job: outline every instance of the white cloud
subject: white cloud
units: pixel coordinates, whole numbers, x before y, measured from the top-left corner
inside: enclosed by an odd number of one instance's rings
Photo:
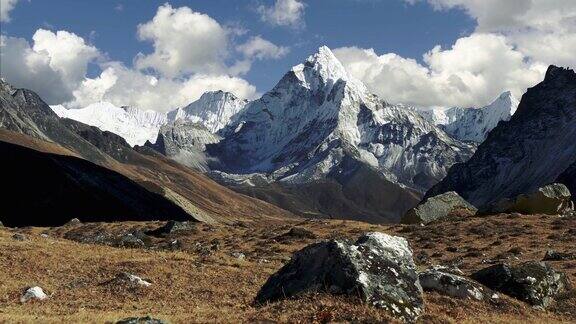
[[[298,29],[304,28],[305,24],[303,20],[305,9],[305,5],[302,1],[296,0],[277,0],[271,7],[260,5],[257,9],[261,16],[262,20],[276,26],[286,26]]]
[[[241,52],[244,56],[248,58],[263,59],[278,59],[284,57],[290,50],[286,47],[282,46],[278,46],[267,40],[266,40],[259,36],[251,37],[247,42],[236,47],[237,51]]]
[[[341,61],[352,75],[364,81],[369,88],[384,99],[391,102],[399,102],[421,106],[462,106],[466,107],[486,104],[504,91],[510,90],[519,97],[527,88],[540,81],[545,71],[545,65],[526,62],[525,56],[506,42],[506,38],[498,35],[477,33],[457,40],[451,49],[444,50],[438,46],[424,55],[425,66],[412,59],[403,58],[393,53],[378,55],[371,49],[362,49],[354,47],[347,47],[334,50],[335,54]]]
[[[19,0],[0,0],[0,22],[9,22],[10,18],[9,14],[11,10],[15,7],[18,1]]]
[[[534,61],[538,61],[547,64],[566,65],[576,67],[576,55],[574,55],[576,47],[576,1],[572,0],[436,0],[420,0],[429,2],[436,10],[445,10],[455,8],[461,9],[477,21],[476,32],[501,34],[507,37],[508,41]],[[405,0],[412,3],[419,0]]]
[[[74,93],[75,99],[65,105],[75,108],[82,107],[97,101],[107,101],[117,105],[127,105],[164,112],[174,108],[183,106],[197,99],[206,91],[217,90],[230,91],[242,98],[252,99],[255,95],[256,89],[246,81],[240,78],[223,75],[202,75],[198,74],[186,79],[157,78],[126,67],[117,62],[106,63],[106,67],[99,77],[92,79],[86,79]]]
[[[151,21],[138,26],[138,36],[140,40],[151,41],[154,47],[154,52],[148,55],[140,55],[136,60],[136,67],[140,69],[151,68],[168,77],[175,77],[191,73],[221,73],[226,71],[226,66],[224,62],[228,54],[229,41],[228,36],[228,31],[215,20],[207,15],[196,12],[187,7],[172,8],[168,3],[159,7],[157,13]]]
[[[50,104],[54,104],[71,99],[73,90],[77,87],[84,78],[88,63],[96,59],[99,55],[97,49],[85,43],[83,39],[72,33],[61,31],[55,33],[41,29],[34,34],[32,47],[25,39],[1,35],[2,39],[0,43],[0,56],[1,76],[18,87],[24,87],[38,92],[40,96]]]

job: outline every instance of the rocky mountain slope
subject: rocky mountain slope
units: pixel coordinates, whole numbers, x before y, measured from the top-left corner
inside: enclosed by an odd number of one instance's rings
[[[434,124],[440,127],[453,137],[459,140],[480,143],[486,139],[488,133],[501,121],[505,121],[509,120],[516,110],[519,102],[509,91],[502,94],[489,105],[479,108],[470,108],[454,107],[447,109],[440,108],[424,110],[419,110],[422,116]]]
[[[257,100],[249,103],[231,124],[219,132],[223,139],[216,144],[206,146],[208,153],[218,163],[211,163],[211,168],[220,171],[216,176],[230,184],[254,183],[255,177],[266,183],[276,182],[289,187],[329,180],[341,187],[335,190],[347,192],[381,190],[376,182],[372,188],[359,188],[360,182],[351,187],[350,181],[358,178],[356,171],[368,172],[384,182],[379,186],[400,199],[392,202],[397,205],[410,205],[401,199],[415,200],[412,192],[423,192],[444,177],[450,164],[466,161],[472,153],[474,147],[453,139],[416,113],[403,106],[390,105],[371,94],[360,81],[350,76],[341,64],[327,47],[321,47],[317,53],[311,56],[303,63],[292,68],[272,90]],[[383,211],[392,210],[391,206],[380,206],[382,218],[397,219],[402,211],[395,211],[392,216]],[[365,196],[359,202],[356,197],[351,200],[358,205],[366,205]]]
[[[142,145],[147,141],[151,141],[155,140],[160,127],[167,122],[167,118],[165,114],[152,111],[146,111],[133,107],[119,107],[107,102],[98,102],[81,109],[66,109],[63,105],[51,106],[52,109],[59,117],[72,119],[88,125],[95,126],[104,131],[109,131],[121,136],[131,145]]]
[[[207,129],[212,133],[216,133],[230,123],[238,113],[242,111],[248,102],[247,100],[243,100],[238,98],[233,94],[229,92],[219,91],[211,91],[205,93],[197,100],[183,108],[179,108],[168,113],[168,120],[172,122],[180,119],[203,125]]]
[[[522,193],[531,192],[542,186],[553,182],[576,161],[576,78],[576,74],[573,70],[550,66],[547,71],[544,81],[532,88],[523,96],[516,112],[508,122],[501,122],[488,136],[468,162],[453,166],[444,180],[432,188],[425,196],[430,196],[449,191],[455,191],[477,207],[486,207],[504,198],[510,198]]]

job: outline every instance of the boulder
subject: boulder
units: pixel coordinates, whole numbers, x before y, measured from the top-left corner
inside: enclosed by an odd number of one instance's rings
[[[27,239],[25,235],[20,233],[16,233],[12,235],[12,237],[14,240],[21,241],[25,241]]]
[[[489,288],[526,302],[537,308],[543,309],[549,306],[552,302],[555,296],[568,290],[570,285],[565,274],[561,272],[558,272],[543,262],[529,261],[516,266],[512,266],[505,264],[497,264],[481,270],[472,275],[473,279],[483,284]]]
[[[465,277],[433,268],[422,272],[419,274],[419,278],[422,288],[426,291],[435,291],[444,295],[457,298],[468,299],[483,300],[492,296],[494,293],[482,285]]]
[[[48,297],[40,286],[34,286],[32,287],[26,288],[23,294],[20,299],[20,302],[23,303],[27,302],[31,300],[43,300],[47,298],[49,298]]]
[[[120,320],[115,323],[118,324],[165,324],[168,323],[164,321],[159,319],[153,318],[149,316],[145,316],[147,317],[131,317]]]
[[[81,223],[81,221],[77,218],[72,218],[72,219],[68,221],[65,225],[65,226],[69,226],[80,225]]]
[[[355,243],[343,240],[331,240],[312,244],[295,253],[290,262],[269,278],[255,298],[255,302],[259,304],[287,298],[308,292],[325,292],[359,297],[367,304],[384,309],[399,319],[411,321],[417,318],[423,311],[422,287],[420,286],[411,248],[405,239],[381,233],[373,232],[362,235]]]
[[[484,213],[511,213],[534,214],[546,214],[550,215],[567,214],[574,211],[574,204],[571,199],[571,194],[569,190],[564,184],[555,183],[540,188],[534,192],[519,195],[511,199],[503,199],[488,208]]]
[[[454,191],[450,191],[427,199],[419,204],[419,205],[409,210],[401,219],[401,223],[408,224],[427,224],[431,222],[447,218],[451,214],[459,210],[464,211],[471,214],[475,214],[477,210],[476,208],[465,200]]]
[[[191,230],[195,228],[195,222],[185,221],[177,221],[171,220],[161,227],[147,232],[145,234],[156,237],[161,237],[169,235],[179,231]]]
[[[296,227],[292,227],[289,231],[285,233],[280,236],[280,239],[313,239],[317,238],[316,234],[315,234],[311,231],[304,228]]]

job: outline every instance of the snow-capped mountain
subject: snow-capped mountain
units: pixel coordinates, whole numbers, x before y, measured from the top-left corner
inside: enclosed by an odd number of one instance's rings
[[[321,47],[318,52],[290,70],[271,91],[249,104],[229,126],[220,132],[225,138],[216,145],[208,145],[208,151],[222,163],[214,167],[228,173],[245,174],[265,174],[271,179],[293,184],[313,182],[325,178],[343,177],[352,172],[357,164],[365,165],[377,170],[389,180],[402,185],[424,191],[445,176],[448,169],[453,163],[466,161],[473,152],[473,147],[455,140],[416,113],[402,106],[396,106],[388,104],[369,92],[362,82],[350,76],[328,47]]]
[[[544,81],[528,90],[523,96],[516,112],[508,122],[502,122],[488,134],[487,138],[468,162],[453,166],[444,180],[429,191],[426,195],[432,196],[449,191],[456,191],[471,203],[481,208],[488,207],[501,199],[514,197],[520,194],[530,192],[555,181],[564,173],[570,175],[572,171],[565,171],[576,162],[576,87],[576,73],[572,70],[549,66]]]
[[[470,108],[454,107],[446,109],[442,108],[437,108],[419,111],[422,116],[434,124],[441,127],[450,135],[458,140],[475,142],[480,143],[485,140],[488,133],[501,121],[505,121],[509,120],[516,110],[519,103],[517,99],[509,92],[504,92],[489,105],[479,108]]]
[[[201,124],[211,132],[215,134],[221,129],[225,127],[245,106],[249,101],[240,99],[230,92],[218,91],[211,91],[205,93],[197,100],[183,108],[179,108],[168,113],[168,121],[174,121],[180,119],[189,121]]]
[[[107,102],[98,102],[81,109],[67,109],[61,105],[51,106],[52,110],[61,118],[67,118],[75,120],[91,126],[95,126],[104,131],[109,131],[122,137],[131,145],[142,145],[147,141],[154,141],[161,126],[167,122],[167,118],[165,114],[160,113],[153,111],[146,111],[133,107],[119,107]]]

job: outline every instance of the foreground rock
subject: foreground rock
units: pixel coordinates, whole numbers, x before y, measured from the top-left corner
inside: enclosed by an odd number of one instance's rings
[[[405,214],[401,220],[401,223],[408,224],[427,224],[434,221],[447,218],[452,213],[456,211],[461,210],[471,214],[475,214],[477,210],[476,208],[461,197],[454,191],[450,191],[427,199],[416,207],[411,209]]]
[[[562,184],[555,183],[540,188],[536,191],[531,193],[518,195],[517,197],[510,199],[503,199],[487,209],[484,213],[511,213],[534,214],[547,214],[551,215],[566,214],[574,211],[574,204],[571,199],[571,194],[568,188]]]
[[[38,286],[34,286],[34,287],[27,288],[24,293],[20,298],[20,302],[23,303],[27,302],[31,300],[43,300],[48,298],[48,297],[45,293],[42,288]]]
[[[365,303],[388,310],[395,317],[406,320],[415,320],[423,311],[422,287],[419,282],[411,250],[406,239],[375,232],[363,235],[354,243],[338,240],[326,241],[310,245],[295,253],[290,262],[268,279],[255,298],[255,303],[263,303],[290,297],[307,292],[326,292],[360,297]]]
[[[473,274],[472,278],[492,289],[526,302],[537,308],[547,308],[553,301],[555,296],[568,290],[570,285],[565,274],[556,271],[543,262],[539,262],[531,261],[512,267],[506,264],[497,264],[481,270]]]
[[[422,288],[426,291],[434,291],[452,297],[466,299],[484,300],[488,298],[492,298],[493,293],[489,289],[474,281],[459,275],[435,269],[430,269],[420,273],[419,278]]]
[[[576,260],[576,253],[559,252],[552,250],[548,250],[545,254],[543,261],[557,261],[572,260]]]

